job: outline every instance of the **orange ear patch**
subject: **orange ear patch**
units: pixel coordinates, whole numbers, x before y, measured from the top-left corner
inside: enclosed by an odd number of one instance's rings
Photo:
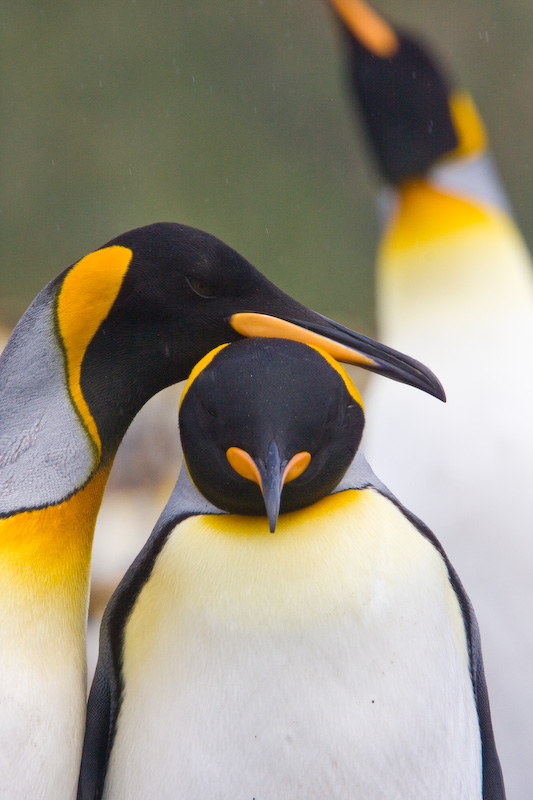
[[[459,144],[448,156],[454,157],[480,154],[486,150],[488,145],[488,136],[483,122],[469,92],[457,90],[451,93],[449,100],[450,113],[458,136]]]
[[[101,453],[101,442],[96,426],[82,392],[80,384],[81,365],[87,348],[100,325],[108,314],[119,292],[133,255],[130,249],[120,246],[110,246],[94,252],[88,255],[72,267],[65,277],[57,298],[56,315],[57,323],[65,354],[69,389],[72,400],[98,453]]]
[[[247,452],[240,448],[236,447],[230,447],[226,452],[227,459],[231,466],[238,474],[247,479],[257,483],[262,491],[262,480],[257,466],[252,458]]]
[[[241,448],[235,447],[230,447],[226,452],[227,459],[234,470],[240,475],[246,479],[257,483],[262,491],[262,481],[259,471],[255,462],[249,454]],[[294,480],[302,474],[310,463],[311,457],[310,452],[303,451],[294,455],[286,465],[282,478],[281,485]]]
[[[302,452],[295,454],[288,463],[285,468],[282,479],[282,486],[286,483],[291,481],[297,478],[305,471],[309,464],[311,459],[311,454],[306,451],[302,451]]]

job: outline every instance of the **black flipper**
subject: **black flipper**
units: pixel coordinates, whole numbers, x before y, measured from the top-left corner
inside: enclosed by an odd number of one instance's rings
[[[470,659],[470,669],[479,723],[482,747],[483,800],[505,800],[506,796],[502,772],[497,752],[491,718],[488,691],[485,678],[482,654],[480,631],[473,607],[460,579],[440,543],[435,536],[425,524],[394,499],[394,503],[425,538],[429,539],[442,556],[447,568],[450,580],[459,602],[464,620]]]
[[[460,604],[466,632],[470,661],[470,670],[479,723],[482,749],[483,800],[506,800],[504,782],[493,731],[488,692],[485,678],[482,654],[480,631],[473,607],[457,573],[448,558],[442,546],[434,534],[418,517],[408,510],[387,490],[377,489],[390,499],[421,534],[431,542],[441,555],[446,565],[451,583]]]

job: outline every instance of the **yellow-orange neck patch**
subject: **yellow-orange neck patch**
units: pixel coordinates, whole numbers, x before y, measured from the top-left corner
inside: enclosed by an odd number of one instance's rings
[[[60,504],[18,513],[0,520],[0,539],[2,546],[2,557],[0,561],[1,583],[7,593],[18,585],[29,597],[54,596],[63,595],[71,605],[86,603],[92,541],[95,523],[110,469],[109,465],[104,469],[100,469],[84,488]]]
[[[364,406],[362,398],[357,388],[345,370],[329,353],[325,351],[319,346],[308,343],[308,346],[316,350],[341,377],[349,393],[356,401],[364,411]]]
[[[437,189],[424,180],[412,180],[402,185],[399,191],[400,195],[397,212],[391,219],[382,244],[382,254],[385,255],[392,250],[401,251],[413,247],[462,228],[489,221],[491,216],[480,207],[458,197]]]
[[[201,372],[208,366],[217,354],[221,350],[228,346],[229,342],[216,347],[205,355],[195,366],[191,372],[184,388],[180,400],[179,407],[180,409],[185,396],[193,383]]]
[[[485,127],[474,102],[470,94],[463,90],[457,90],[451,93],[449,100],[449,108],[458,139],[458,146],[445,158],[473,155],[479,155],[487,149],[488,139]]]
[[[56,314],[58,328],[65,354],[69,393],[98,456],[101,452],[101,443],[97,428],[82,392],[80,382],[81,365],[87,348],[100,325],[107,316],[117,296],[133,255],[130,249],[120,246],[111,246],[91,253],[76,264],[66,275],[57,297]]]

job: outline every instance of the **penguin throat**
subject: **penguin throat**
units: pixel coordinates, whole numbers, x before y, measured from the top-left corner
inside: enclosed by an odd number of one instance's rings
[[[60,603],[62,596],[70,606],[79,606],[78,610],[84,615],[90,568],[90,556],[95,524],[111,465],[100,469],[96,473],[82,489],[60,503],[32,510],[23,510],[10,516],[0,519],[0,541],[2,545],[2,556],[0,562],[0,572],[3,586],[13,591],[14,596],[20,591],[24,596],[24,605],[31,605],[35,600],[35,612],[40,606],[40,598],[48,595]]]

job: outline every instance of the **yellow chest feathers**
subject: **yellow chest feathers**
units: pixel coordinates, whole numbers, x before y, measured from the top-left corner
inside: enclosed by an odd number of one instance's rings
[[[192,517],[179,525],[168,539],[140,596],[128,625],[128,641],[135,640],[137,658],[141,654],[137,648],[150,650],[156,637],[165,635],[173,613],[176,617],[204,615],[211,621],[247,629],[306,629],[347,613],[358,617],[372,604],[373,613],[383,604],[394,603],[402,592],[419,592],[422,598],[436,590],[449,608],[457,630],[463,631],[461,615],[443,560],[438,553],[389,500],[372,489],[337,493],[304,510],[281,515],[275,534],[269,533],[267,519],[229,515]]]
[[[90,555],[95,522],[109,471],[109,468],[99,470],[83,489],[61,503],[43,508],[20,512],[0,520],[0,583],[2,590],[0,601],[4,630],[8,622],[22,629],[41,616],[50,628],[57,622],[57,613],[63,621],[74,619],[76,625],[83,624],[85,619],[90,566]]]

